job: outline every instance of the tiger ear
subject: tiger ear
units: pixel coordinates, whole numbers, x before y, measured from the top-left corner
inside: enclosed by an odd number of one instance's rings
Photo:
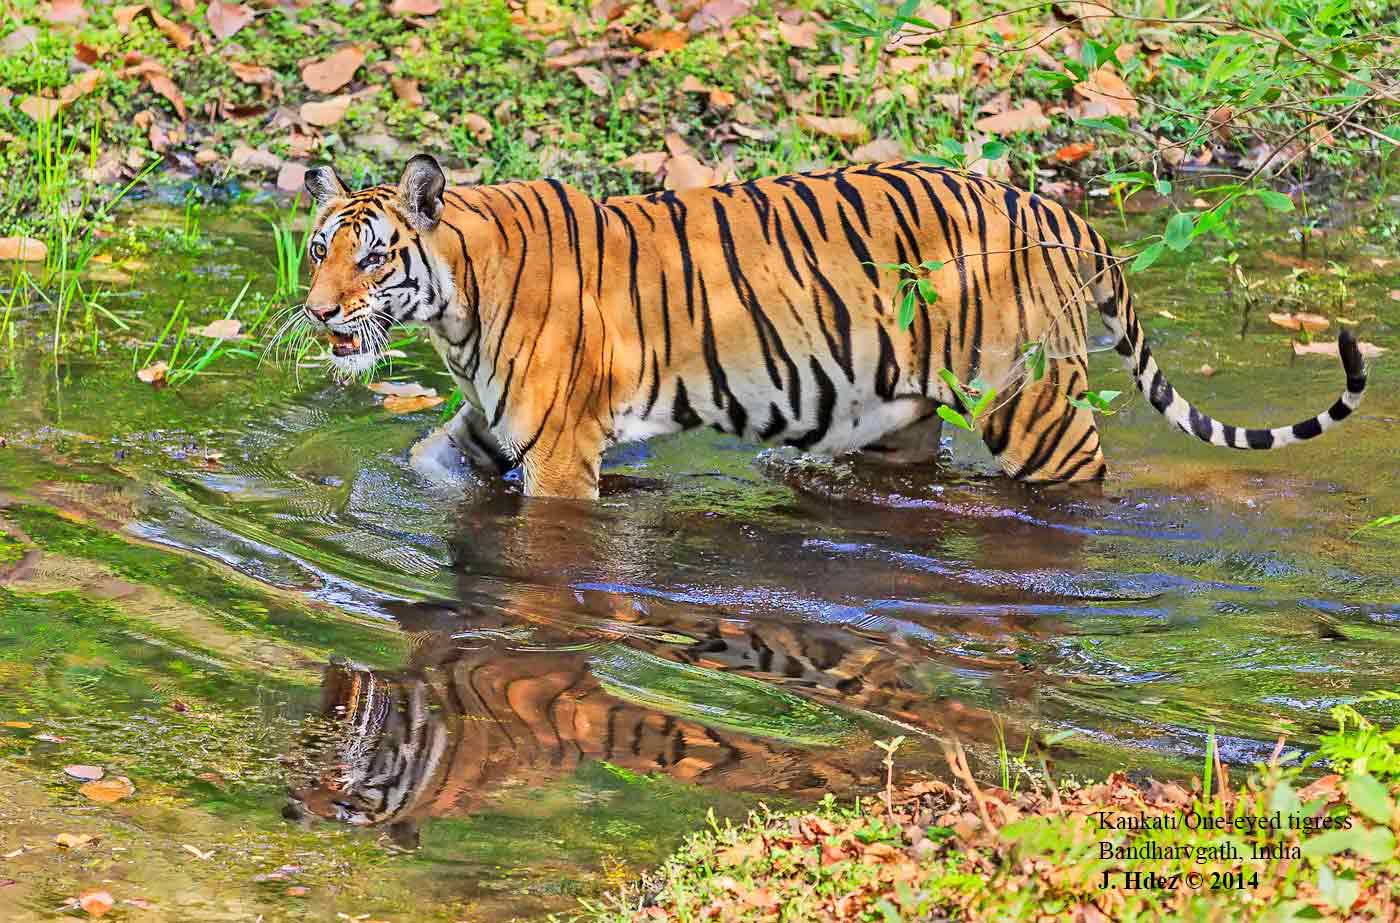
[[[347,197],[351,194],[330,165],[323,165],[308,170],[304,178],[305,189],[317,206],[322,207],[335,199]]]
[[[427,231],[436,225],[443,211],[446,182],[442,169],[431,155],[421,154],[414,157],[408,162],[399,185],[399,192],[402,203],[413,225],[420,231]]]

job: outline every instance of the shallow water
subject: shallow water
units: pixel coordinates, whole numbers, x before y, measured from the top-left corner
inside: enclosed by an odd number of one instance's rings
[[[1001,737],[1018,753],[1028,735],[1073,732],[1050,749],[1055,773],[1089,774],[1124,765],[1160,774],[1189,774],[1213,729],[1227,763],[1266,758],[1281,734],[1303,751],[1331,726],[1329,707],[1400,683],[1400,541],[1350,534],[1373,517],[1399,511],[1400,392],[1392,354],[1374,363],[1366,404],[1337,434],[1281,453],[1236,453],[1205,446],[1174,431],[1138,396],[1102,422],[1111,475],[1103,487],[1031,489],[993,477],[981,445],[957,437],[939,471],[879,469],[803,459],[701,431],[613,452],[599,504],[522,500],[515,481],[448,491],[423,484],[405,464],[407,446],[437,420],[435,411],[393,417],[366,388],[333,386],[318,371],[231,360],[177,389],[143,385],[120,338],[56,363],[44,350],[42,314],[0,362],[0,723],[0,917],[47,919],[81,890],[103,881],[132,919],[328,919],[339,913],[397,920],[520,919],[567,907],[661,858],[708,815],[869,788],[882,773],[874,741],[905,734],[899,765],[939,769],[942,743],[955,737],[991,766]],[[1365,229],[1372,216],[1303,255],[1281,227],[1254,231],[1239,260],[1249,280],[1263,280],[1242,336],[1242,301],[1216,244],[1137,278],[1138,301],[1156,354],[1180,392],[1233,423],[1286,424],[1327,406],[1343,384],[1334,360],[1295,356],[1266,311],[1313,306],[1361,320],[1361,339],[1400,347],[1400,252]],[[211,320],[251,276],[265,290],[271,271],[260,216],[245,208],[210,225],[224,242],[200,256],[155,248],[110,264],[118,314],[148,341],[180,297]],[[88,801],[61,770],[86,763],[132,779],[137,794],[109,806]],[[396,371],[446,390],[429,349],[418,345]],[[1131,389],[1113,354],[1094,356],[1095,387]],[[62,831],[98,837],[72,852],[53,845]],[[144,227],[176,219],[148,208],[131,219]],[[1295,297],[1318,305],[1278,302],[1301,264]],[[1121,240],[1136,236],[1107,215],[1099,225]]]

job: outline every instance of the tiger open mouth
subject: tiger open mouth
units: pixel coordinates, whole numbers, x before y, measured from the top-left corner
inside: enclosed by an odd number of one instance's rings
[[[332,331],[329,335],[332,355],[342,358],[357,355],[365,351],[360,333],[343,334]]]

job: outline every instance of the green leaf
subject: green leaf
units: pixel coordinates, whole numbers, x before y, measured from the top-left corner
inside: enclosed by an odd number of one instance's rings
[[[1074,731],[1066,729],[1055,732],[1044,737],[1042,742],[1045,747],[1054,746],[1074,736]]]
[[[1353,877],[1334,875],[1330,867],[1323,864],[1319,869],[1317,887],[1319,894],[1334,908],[1344,911],[1349,910],[1359,896],[1360,887]]]
[[[970,421],[966,419],[963,415],[947,405],[937,405],[937,413],[940,418],[958,427],[973,433],[975,429]]]
[[[1165,243],[1159,241],[1144,249],[1136,258],[1130,266],[1130,272],[1136,273],[1145,270],[1158,260],[1165,250]]]
[[[1155,183],[1155,189],[1157,193],[1165,197],[1170,195],[1172,191],[1172,185],[1170,181],[1163,179],[1158,179]]]
[[[1223,70],[1234,50],[1228,45],[1222,45],[1206,70],[1204,77],[1201,94],[1205,94]]]
[[[1109,415],[1115,412],[1111,408],[1111,402],[1123,393],[1115,390],[1086,391],[1083,398],[1069,398],[1068,402],[1073,406],[1082,409]]]
[[[1075,124],[1086,128],[1102,130],[1125,135],[1130,134],[1127,121],[1121,116],[1111,116],[1104,118],[1090,118],[1077,120]]]
[[[1301,852],[1305,858],[1320,859],[1348,850],[1377,862],[1382,862],[1394,855],[1395,843],[1394,836],[1389,829],[1380,827],[1368,828],[1354,826],[1347,829],[1334,829],[1308,839],[1302,844]]]
[[[1006,154],[1009,149],[1008,145],[998,141],[988,141],[983,144],[981,151],[981,157],[989,161],[997,160]]]
[[[1346,792],[1352,804],[1371,820],[1379,824],[1389,825],[1394,809],[1394,805],[1385,786],[1368,773],[1354,772],[1346,781]]]
[[[1194,228],[1194,217],[1191,213],[1183,212],[1178,212],[1168,221],[1164,236],[1164,242],[1172,249],[1179,252],[1183,250],[1191,241]]]
[[[1039,381],[1045,377],[1047,358],[1043,342],[1026,345],[1024,352],[1028,370],[1030,372],[1032,381]]]
[[[1285,818],[1300,815],[1302,805],[1295,789],[1287,780],[1280,780],[1271,793],[1269,806],[1271,814],[1275,812]]]
[[[915,315],[916,299],[916,294],[913,288],[908,288],[902,302],[898,319],[898,323],[901,329],[906,329],[911,326]]]
[[[964,407],[970,407],[972,402],[968,394],[951,370],[945,368],[939,371],[939,376],[961,402]]]
[[[1145,171],[1129,171],[1125,172],[1113,171],[1102,177],[1106,181],[1112,183],[1136,183],[1147,185],[1155,182],[1152,174]]]
[[[856,24],[843,20],[837,20],[830,23],[833,28],[846,33],[868,38],[882,36],[881,32]]]
[[[931,273],[941,270],[945,265],[945,261],[933,260],[926,260],[919,264],[922,268]]]
[[[1292,199],[1287,195],[1268,189],[1262,189],[1255,190],[1255,195],[1270,209],[1281,212],[1289,212],[1294,210],[1295,205]]]
[[[951,138],[946,138],[941,141],[941,148],[951,157],[957,159],[963,158],[965,154],[964,148],[962,144],[956,140]]]
[[[996,388],[988,387],[983,391],[982,395],[971,409],[971,415],[974,420],[980,417],[986,408],[996,396]]]
[[[920,279],[917,283],[917,287],[919,294],[926,304],[932,304],[936,302],[938,297],[938,293],[930,280],[924,279]]]
[[[1051,71],[1039,68],[1029,68],[1024,72],[1027,76],[1047,81],[1052,84],[1058,89],[1069,89],[1076,83],[1075,79],[1069,75],[1059,72]]]

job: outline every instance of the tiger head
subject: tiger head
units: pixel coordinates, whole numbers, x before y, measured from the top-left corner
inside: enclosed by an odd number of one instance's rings
[[[428,701],[427,686],[407,676],[383,676],[366,667],[335,656],[322,672],[322,715],[308,719],[294,750],[283,762],[298,780],[288,787],[283,818],[306,824],[318,818],[361,828],[383,827],[395,844],[403,848],[417,848],[420,822],[430,810],[423,797],[434,792],[441,773],[440,761],[446,732]]]
[[[440,315],[456,296],[452,263],[439,252],[438,231],[445,204],[446,177],[435,159],[425,154],[411,158],[397,186],[384,185],[351,192],[328,165],[307,172],[304,185],[318,210],[307,244],[312,267],[310,290],[301,315],[293,319],[293,326],[303,323],[329,338],[331,364],[340,376],[348,377],[371,370],[387,349],[389,329],[396,324],[429,322]]]

